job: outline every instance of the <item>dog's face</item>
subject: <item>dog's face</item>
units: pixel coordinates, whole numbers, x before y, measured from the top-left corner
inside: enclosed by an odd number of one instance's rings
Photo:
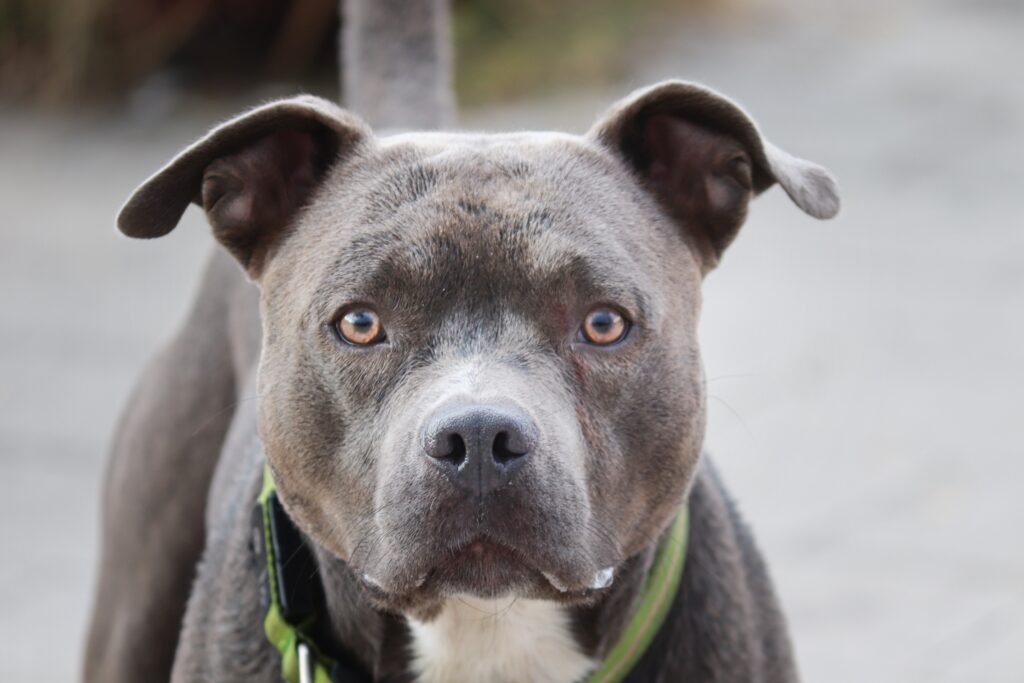
[[[443,592],[584,596],[600,574],[652,541],[681,501],[698,455],[703,425],[703,389],[696,334],[701,265],[615,158],[569,136],[417,136],[379,141],[334,169],[262,274],[264,344],[259,387],[265,447],[290,510],[316,539],[360,570],[381,595],[430,597]]]
[[[322,101],[296,100],[258,110],[217,130],[144,185],[122,214],[121,227],[131,234],[161,234],[171,228],[188,200],[200,193],[216,234],[261,285],[264,337],[259,382],[262,439],[281,497],[302,530],[361,574],[372,596],[391,609],[423,609],[452,594],[514,595],[584,601],[609,585],[619,564],[654,541],[679,509],[694,474],[703,437],[705,398],[697,335],[701,280],[742,224],[749,198],[778,179],[805,211],[822,216],[836,211],[834,186],[824,171],[765,145],[741,110],[697,86],[667,83],[627,99],[586,137],[544,134],[486,135],[422,134],[376,139],[357,121]]]

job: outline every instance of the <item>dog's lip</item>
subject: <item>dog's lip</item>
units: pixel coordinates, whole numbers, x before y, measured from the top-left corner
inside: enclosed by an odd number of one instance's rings
[[[544,577],[552,587],[561,593],[567,595],[571,595],[586,596],[605,589],[611,586],[614,580],[615,570],[615,566],[611,566],[595,571],[588,585],[584,588],[573,590],[565,584],[554,575],[547,572],[541,572]]]
[[[430,586],[438,581],[443,582],[445,573],[468,562],[485,561],[511,563],[549,589],[551,598],[571,602],[586,601],[603,592],[613,583],[616,566],[610,566],[592,571],[588,580],[565,581],[555,572],[539,566],[528,558],[527,554],[510,544],[486,535],[480,535],[449,549],[434,563],[403,589],[395,590],[387,587],[384,582],[365,572],[359,574],[362,583],[369,595],[385,603],[395,599],[408,598],[417,594],[430,593]]]
[[[551,575],[538,569],[525,559],[524,554],[507,544],[482,535],[449,550],[417,579],[408,590],[393,591],[386,587],[385,583],[368,572],[359,572],[360,580],[372,595],[382,598],[418,591],[424,588],[427,584],[447,570],[466,562],[495,561],[510,562],[529,572],[540,576],[557,590],[565,592],[550,579]]]
[[[512,545],[485,535],[479,535],[460,545],[456,546],[448,551],[444,555],[422,578],[420,585],[426,582],[430,575],[451,566],[470,561],[490,561],[499,560],[513,563],[534,572],[543,573],[529,561],[524,554]]]
[[[511,561],[543,581],[556,593],[568,598],[586,598],[611,585],[614,567],[610,567],[596,571],[588,585],[574,585],[561,578],[554,572],[538,565],[529,559],[528,555],[513,545],[486,535],[476,537],[452,550],[442,561],[421,577],[418,587],[422,587],[434,575],[445,568],[461,562],[485,559],[496,555],[504,561]]]

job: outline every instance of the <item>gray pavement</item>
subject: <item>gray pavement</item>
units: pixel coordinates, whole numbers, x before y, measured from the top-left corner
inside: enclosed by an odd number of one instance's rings
[[[769,558],[793,628],[801,668],[807,681],[1018,682],[1024,680],[1024,496],[1024,229],[1020,161],[1024,152],[1023,5],[1012,1],[812,3],[792,0],[771,9],[737,2],[733,16],[669,28],[639,41],[629,84],[611,91],[573,92],[465,116],[469,127],[584,129],[599,109],[632,86],[670,75],[701,80],[741,100],[777,145],[830,166],[843,183],[844,208],[839,220],[823,225],[803,216],[775,189],[757,201],[743,234],[708,280],[702,336],[712,399],[708,443]],[[0,679],[63,682],[76,676],[96,554],[99,484],[108,437],[135,373],[182,317],[210,240],[196,211],[166,239],[143,244],[116,237],[112,217],[131,188],[212,122],[247,102],[131,111],[111,117],[57,118],[0,110],[0,553]]]

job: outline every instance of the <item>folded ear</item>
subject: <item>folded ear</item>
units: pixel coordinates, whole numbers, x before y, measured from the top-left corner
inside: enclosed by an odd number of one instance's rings
[[[129,237],[151,238],[165,235],[175,227],[191,201],[204,208],[216,238],[233,254],[253,278],[258,277],[268,248],[274,243],[308,199],[332,164],[370,137],[369,128],[357,118],[328,101],[307,95],[264,104],[219,126],[174,158],[133,193],[118,215],[118,228]]]
[[[588,136],[622,155],[674,219],[691,235],[704,260],[705,271],[713,268],[744,222],[749,200],[777,181],[801,210],[819,219],[832,218],[839,210],[838,188],[832,176],[821,166],[793,157],[765,141],[749,116],[730,100],[700,85],[678,81],[668,81],[637,91],[619,102],[591,130]]]

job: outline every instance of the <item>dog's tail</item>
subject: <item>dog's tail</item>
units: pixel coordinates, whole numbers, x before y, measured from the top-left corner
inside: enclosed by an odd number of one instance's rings
[[[379,129],[433,129],[450,127],[454,117],[454,98],[451,72],[452,56],[448,0],[341,0],[343,30],[340,59],[343,98],[346,106]]]

